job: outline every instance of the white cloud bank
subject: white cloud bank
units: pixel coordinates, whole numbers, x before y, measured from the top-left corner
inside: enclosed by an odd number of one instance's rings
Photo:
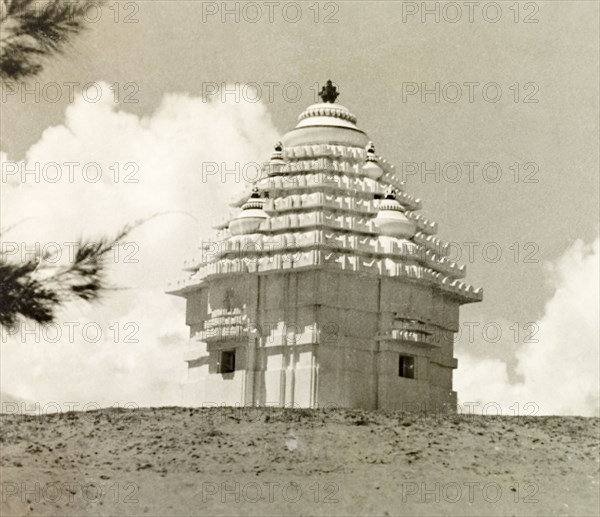
[[[498,359],[481,359],[467,353],[458,354],[459,366],[454,384],[461,402],[480,402],[479,411],[487,403],[497,403],[505,415],[519,414],[568,415],[599,416],[600,369],[599,346],[599,239],[593,243],[586,246],[581,240],[576,241],[555,264],[550,265],[551,278],[556,290],[552,298],[547,302],[544,315],[537,323],[536,342],[521,344],[516,351],[516,373],[519,378],[515,383],[510,381],[506,362]],[[495,414],[495,408],[490,404],[486,413]]]
[[[111,281],[131,289],[106,296],[102,303],[89,306],[80,303],[61,311],[57,326],[35,330],[33,323],[27,324],[14,336],[1,336],[1,392],[42,404],[74,402],[106,406],[131,402],[140,406],[180,404],[180,386],[186,372],[182,354],[186,337],[184,300],[163,294],[167,282],[179,276],[182,262],[194,255],[202,237],[210,238],[212,226],[229,212],[228,203],[248,186],[233,172],[239,162],[240,177],[245,164],[267,160],[278,135],[263,104],[206,102],[186,95],[166,95],[157,110],[148,117],[140,117],[119,109],[111,100],[112,93],[105,84],[101,102],[91,103],[80,97],[66,109],[64,125],[48,128],[27,153],[23,163],[13,164],[3,154],[3,228],[20,223],[2,236],[4,246],[54,242],[64,245],[84,236],[114,235],[124,225],[158,212],[180,212],[153,219],[133,231],[111,266]],[[93,161],[98,164],[102,174],[97,182],[86,181],[82,168]],[[202,163],[217,162],[219,171],[202,179]],[[39,182],[31,171],[22,183],[22,166],[32,171],[39,169]],[[94,165],[86,169],[88,179],[94,179],[99,168]],[[125,176],[135,170],[136,183],[124,183]],[[49,164],[59,164],[62,176],[56,183],[57,169]],[[115,177],[115,162],[120,166],[119,182]],[[125,169],[125,163],[136,163],[136,169]],[[247,178],[256,171],[246,167]],[[226,167],[230,175],[220,174]]]

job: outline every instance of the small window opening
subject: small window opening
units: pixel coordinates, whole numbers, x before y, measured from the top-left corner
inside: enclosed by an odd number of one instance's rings
[[[399,376],[402,377],[413,379],[415,378],[415,358],[411,356],[400,355],[399,360]]]
[[[231,373],[235,371],[235,350],[229,350],[225,351],[222,351],[220,356],[219,369],[219,373],[223,374],[227,373]]]

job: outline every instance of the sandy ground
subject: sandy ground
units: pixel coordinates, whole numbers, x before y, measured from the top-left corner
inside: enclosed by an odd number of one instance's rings
[[[41,416],[2,416],[1,445],[2,516],[25,515],[187,516],[196,515],[466,515],[477,516],[530,515],[600,515],[599,488],[599,418],[562,417],[443,417],[346,410],[324,411],[269,409],[208,409],[162,408],[134,410],[109,410]]]

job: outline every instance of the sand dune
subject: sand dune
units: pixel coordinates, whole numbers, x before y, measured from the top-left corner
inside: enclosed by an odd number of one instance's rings
[[[3,415],[1,439],[2,481],[2,515],[143,515],[147,516],[196,515],[599,515],[599,418],[562,417],[491,417],[471,416],[441,417],[347,410],[219,409],[162,408],[134,410],[112,410],[40,416]]]

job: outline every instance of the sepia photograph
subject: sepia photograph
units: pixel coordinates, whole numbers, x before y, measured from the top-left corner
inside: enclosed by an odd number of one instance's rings
[[[599,0],[300,0],[296,1],[110,0],[0,0],[0,513],[3,517],[348,516],[597,517],[600,513],[600,4]]]

